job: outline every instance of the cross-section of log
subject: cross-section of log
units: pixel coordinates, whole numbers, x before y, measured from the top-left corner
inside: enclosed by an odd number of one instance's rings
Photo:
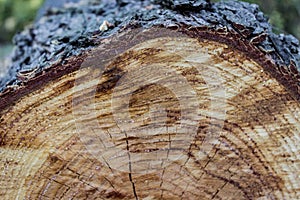
[[[300,107],[300,50],[298,40],[291,36],[273,34],[267,20],[256,5],[238,2],[210,3],[206,1],[124,1],[115,2],[95,1],[71,5],[65,8],[51,10],[30,28],[15,37],[16,48],[9,73],[0,83],[1,92],[0,113],[0,154],[1,166],[0,193],[1,199],[189,199],[300,199],[300,123],[299,119]]]

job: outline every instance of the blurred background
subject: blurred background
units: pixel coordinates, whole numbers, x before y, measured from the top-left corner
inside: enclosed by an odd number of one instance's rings
[[[34,21],[37,11],[42,4],[44,0],[0,0],[0,78],[5,74],[9,60],[6,55],[9,55],[13,48],[12,42],[12,38],[15,34],[17,32],[22,30],[28,25]]]
[[[0,61],[11,51],[12,47],[11,41],[14,34],[19,31],[23,30],[26,26],[31,24],[35,19],[38,10],[43,4],[45,0],[0,0]],[[274,27],[274,31],[277,32],[291,33],[299,39],[300,39],[300,0],[243,0],[245,1],[258,4],[263,11],[270,17],[270,22]],[[211,0],[214,1],[219,1],[217,0]],[[48,2],[52,0],[47,0]]]

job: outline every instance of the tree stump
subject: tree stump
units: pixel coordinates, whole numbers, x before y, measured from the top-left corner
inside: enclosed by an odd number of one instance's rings
[[[300,94],[300,52],[298,40],[288,35],[274,34],[266,18],[256,5],[232,1],[216,3],[189,0],[141,1],[122,0],[117,2],[109,1],[88,1],[63,8],[49,10],[38,22],[15,37],[16,46],[10,69],[5,79],[1,80],[0,125],[0,154],[1,166],[0,193],[1,199],[178,199],[300,199],[300,135]]]

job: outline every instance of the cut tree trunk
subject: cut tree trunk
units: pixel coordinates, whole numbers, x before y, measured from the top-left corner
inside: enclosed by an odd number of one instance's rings
[[[256,5],[239,2],[210,3],[206,1],[124,1],[109,1],[91,1],[49,11],[34,25],[15,37],[16,48],[8,74],[0,83],[1,92],[0,113],[0,154],[1,166],[0,193],[1,199],[189,199],[300,199],[300,119],[300,50],[298,40],[291,36],[274,34],[271,27]]]

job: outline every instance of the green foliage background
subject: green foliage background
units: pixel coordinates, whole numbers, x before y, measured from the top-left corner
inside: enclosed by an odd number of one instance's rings
[[[43,0],[0,0],[0,43],[9,43],[16,32],[21,30],[27,25],[31,23],[35,19],[36,12],[43,2]],[[300,0],[243,0],[253,3],[259,4],[261,8],[270,18],[270,22],[276,27],[274,30],[278,32],[286,32],[291,33],[300,39]],[[217,0],[211,0],[214,1],[219,1]]]
[[[43,2],[43,0],[0,0],[0,43],[3,43],[10,42],[13,35],[18,31],[22,30],[27,25],[33,21],[35,17],[36,13],[36,12]]]

